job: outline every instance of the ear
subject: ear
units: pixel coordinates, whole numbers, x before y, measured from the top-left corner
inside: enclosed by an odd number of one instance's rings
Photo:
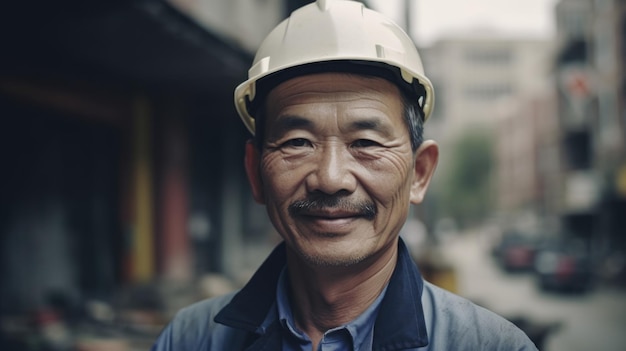
[[[411,186],[410,201],[414,204],[418,204],[422,202],[431,179],[433,175],[438,161],[439,151],[438,145],[433,140],[426,140],[422,144],[416,152],[413,179]]]
[[[246,143],[245,154],[245,168],[249,183],[250,184],[255,201],[260,204],[265,204],[264,197],[263,186],[261,177],[260,172],[260,152],[255,146],[251,139]]]

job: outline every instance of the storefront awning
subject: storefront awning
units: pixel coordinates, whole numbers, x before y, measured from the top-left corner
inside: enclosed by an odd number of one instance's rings
[[[94,1],[20,2],[16,1],[0,6],[0,40],[3,44],[0,71],[3,77],[27,76],[34,77],[49,76],[68,77],[106,84],[159,91],[198,94],[231,94],[236,84],[244,79],[252,57],[231,43],[202,27],[163,0],[126,1],[112,0]]]

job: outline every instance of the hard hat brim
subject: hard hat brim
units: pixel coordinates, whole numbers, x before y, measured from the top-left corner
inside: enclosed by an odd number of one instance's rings
[[[417,101],[425,121],[429,117],[434,101],[434,94],[431,83],[427,78],[411,72],[411,82],[407,81],[406,74],[397,66],[369,60],[349,59],[341,60],[317,61],[280,69],[263,76],[248,80],[239,85],[235,91],[235,104],[238,112],[248,130],[255,135],[255,120],[254,116],[270,91],[279,84],[295,77],[319,73],[333,72],[364,75],[383,78],[395,84],[402,93]]]

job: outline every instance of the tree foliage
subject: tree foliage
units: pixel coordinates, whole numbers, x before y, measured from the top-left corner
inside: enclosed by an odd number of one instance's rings
[[[466,133],[458,139],[451,149],[450,162],[443,177],[440,190],[440,213],[455,218],[460,225],[464,227],[480,222],[486,218],[492,209],[492,199],[491,176],[493,164],[493,144],[489,133],[482,131],[472,131]]]

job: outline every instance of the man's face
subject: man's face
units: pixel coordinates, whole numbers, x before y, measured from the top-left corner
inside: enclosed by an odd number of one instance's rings
[[[325,73],[294,78],[279,85],[268,94],[265,124],[265,139],[260,153],[249,143],[246,153],[246,167],[256,201],[265,204],[272,223],[294,253],[309,264],[321,266],[349,266],[392,249],[396,242],[398,233],[406,218],[410,203],[420,203],[437,159],[436,144],[427,141],[414,155],[411,149],[408,130],[403,119],[403,106],[401,96],[396,86],[384,79],[334,73]]]

